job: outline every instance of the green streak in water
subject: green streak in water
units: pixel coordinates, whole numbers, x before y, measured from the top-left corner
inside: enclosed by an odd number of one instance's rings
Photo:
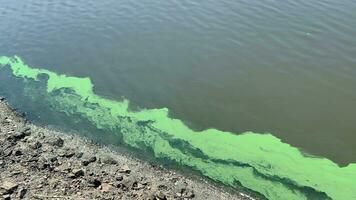
[[[122,136],[124,143],[139,150],[151,150],[156,158],[170,160],[182,165],[188,166],[200,172],[211,179],[233,187],[240,185],[261,194],[269,199],[277,200],[308,199],[312,198],[346,200],[356,199],[356,164],[351,164],[346,167],[341,167],[326,158],[317,158],[303,154],[298,149],[287,144],[270,134],[262,134],[247,132],[237,135],[229,132],[225,132],[214,129],[210,129],[198,132],[189,128],[180,120],[169,117],[167,108],[155,109],[144,109],[140,111],[130,111],[128,100],[118,101],[106,99],[93,93],[93,85],[89,78],[82,78],[59,75],[51,71],[28,67],[18,56],[10,57],[2,56],[0,60],[0,68],[9,67],[15,77],[25,80],[38,81],[39,74],[48,74],[47,87],[45,92],[50,97],[52,106],[57,110],[69,114],[79,114],[100,129],[117,131],[117,134]],[[66,92],[65,88],[69,88],[71,92]]]

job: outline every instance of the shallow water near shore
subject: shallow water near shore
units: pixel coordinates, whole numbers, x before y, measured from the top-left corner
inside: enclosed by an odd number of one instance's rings
[[[2,61],[0,92],[11,99],[14,106],[28,113],[31,119],[46,124],[82,128],[87,134],[99,129],[102,141],[114,141],[118,145],[126,145],[139,151],[146,151],[158,158],[165,159],[189,166],[214,180],[230,185],[240,184],[272,199],[281,191],[292,191],[302,198],[333,197],[329,189],[315,188],[303,174],[301,180],[294,180],[298,175],[292,173],[308,166],[329,166],[343,177],[356,175],[352,169],[356,160],[356,127],[354,121],[356,117],[356,78],[356,46],[354,20],[356,3],[348,0],[311,2],[307,1],[262,2],[252,1],[208,1],[204,2],[184,1],[124,1],[120,2],[68,1],[55,2],[27,1],[16,2],[4,0],[0,9],[0,54]],[[280,162],[275,156],[287,149],[291,158],[284,161],[301,164],[291,169]],[[315,184],[326,183],[330,177],[320,174]],[[350,178],[345,178],[340,185],[346,189],[352,189],[347,183]],[[274,167],[286,167],[282,173],[275,173]],[[212,166],[221,166],[221,172],[211,171]],[[276,187],[269,192],[262,188],[272,186]],[[28,66],[42,70],[27,70]],[[229,178],[229,172],[238,177]],[[18,54],[23,60],[13,57]],[[222,147],[227,142],[232,146]],[[272,144],[277,146],[271,150]]]
[[[355,187],[353,183],[356,177],[356,164],[351,164],[346,167],[341,167],[326,158],[317,158],[306,154],[270,134],[264,134],[252,132],[245,132],[238,135],[234,133],[226,132],[215,129],[208,129],[201,131],[195,131],[178,119],[170,117],[168,108],[133,110],[129,109],[129,100],[116,101],[101,97],[93,92],[93,85],[90,79],[60,75],[48,70],[28,66],[18,56],[12,57],[1,56],[0,61],[1,72],[0,81],[15,87],[11,89],[6,85],[1,85],[0,92],[9,98],[10,102],[20,105],[26,102],[27,106],[22,107],[30,113],[36,113],[36,119],[50,124],[54,113],[61,113],[63,117],[73,120],[65,124],[81,130],[81,122],[92,124],[97,129],[101,132],[113,133],[121,143],[140,152],[149,153],[159,160],[166,160],[198,171],[203,175],[213,180],[232,187],[243,187],[269,199],[351,199],[355,197]],[[104,133],[101,137],[110,136]],[[13,92],[16,87],[17,93]]]

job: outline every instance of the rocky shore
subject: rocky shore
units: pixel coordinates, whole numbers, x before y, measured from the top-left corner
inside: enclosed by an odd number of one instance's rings
[[[4,99],[0,97],[0,197],[7,200],[12,199],[155,199],[159,200],[168,199],[236,199],[243,200],[252,198],[244,194],[236,192],[228,192],[199,178],[188,178],[179,173],[148,162],[142,161],[120,152],[111,150],[110,148],[98,145],[78,136],[63,133],[34,125],[30,123],[7,105]]]

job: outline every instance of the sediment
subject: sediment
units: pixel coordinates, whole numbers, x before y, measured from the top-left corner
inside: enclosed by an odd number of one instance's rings
[[[25,118],[15,111],[5,102],[4,98],[0,98],[0,196],[4,199],[158,199],[232,199],[245,200],[253,198],[238,192],[232,193],[198,178],[189,178],[176,171],[166,169],[161,166],[138,159],[92,142],[84,138],[71,134],[64,133],[35,125],[29,122]]]

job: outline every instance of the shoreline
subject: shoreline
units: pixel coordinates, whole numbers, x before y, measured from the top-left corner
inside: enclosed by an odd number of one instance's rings
[[[230,191],[201,178],[197,177],[188,177],[179,171],[162,167],[119,152],[107,146],[98,145],[80,136],[60,132],[35,125],[29,122],[10,107],[4,98],[0,97],[0,195],[5,199],[223,199],[250,200],[254,198],[240,192]]]

